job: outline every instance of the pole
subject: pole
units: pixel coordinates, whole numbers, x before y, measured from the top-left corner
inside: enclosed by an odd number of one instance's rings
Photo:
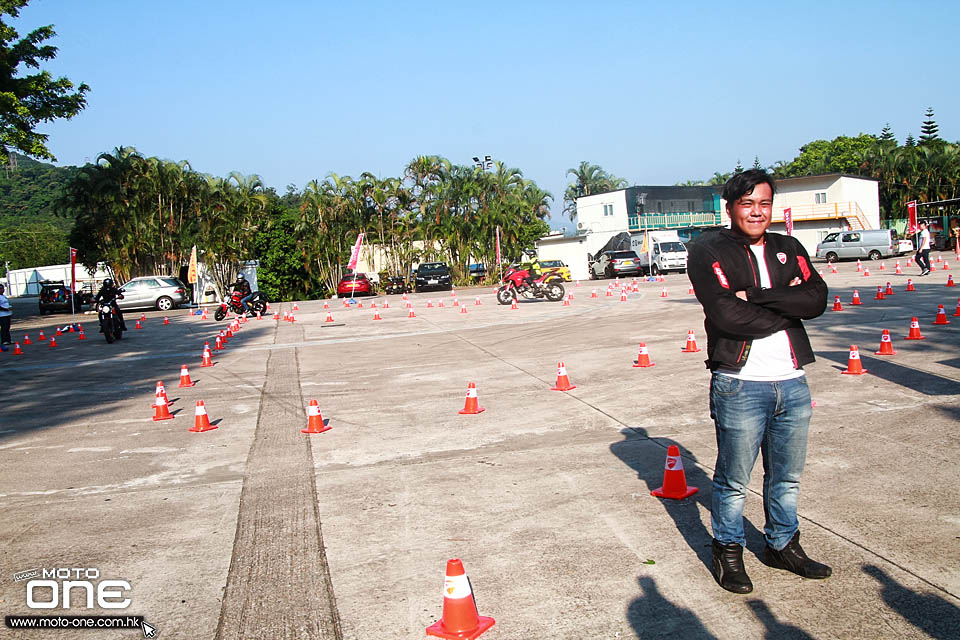
[[[74,250],[72,247],[68,247],[68,252],[71,265],[71,300],[70,304],[71,310],[71,316],[72,320],[71,324],[75,329],[76,321],[75,317],[76,309],[76,293],[75,286],[76,282],[75,273],[75,263]]]

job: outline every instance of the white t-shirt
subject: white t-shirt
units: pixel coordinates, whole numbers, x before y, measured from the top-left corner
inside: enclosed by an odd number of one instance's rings
[[[0,307],[6,308],[6,310],[0,308],[0,317],[12,316],[12,309],[10,303],[8,299],[4,294],[0,294]]]
[[[923,250],[930,249],[930,234],[929,229],[925,229],[920,232],[920,236],[919,243],[920,243],[919,250]]]
[[[759,381],[778,381],[796,378],[804,375],[804,370],[795,368],[787,331],[783,330],[764,338],[753,339],[745,365],[738,371],[719,369],[719,373],[744,380]],[[765,289],[770,287],[770,277],[764,257],[764,245],[751,245],[750,248],[757,260],[761,287]]]

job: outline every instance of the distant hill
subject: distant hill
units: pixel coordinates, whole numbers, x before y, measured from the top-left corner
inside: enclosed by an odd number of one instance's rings
[[[74,166],[59,167],[32,159],[19,154],[10,153],[16,160],[16,168],[12,169],[9,165],[0,169],[0,225],[5,227],[26,223],[49,222],[68,231],[74,220],[67,218],[57,218],[53,206],[55,201],[62,193],[64,186],[79,170]]]

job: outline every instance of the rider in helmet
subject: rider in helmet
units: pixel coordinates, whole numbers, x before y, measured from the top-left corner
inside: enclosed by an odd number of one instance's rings
[[[535,289],[534,280],[540,277],[541,273],[540,264],[536,252],[531,249],[524,250],[524,252],[530,263],[529,269],[527,271],[527,275],[524,279],[525,283],[532,289]]]
[[[233,286],[233,290],[241,293],[241,298],[240,302],[244,313],[249,313],[249,306],[248,302],[253,298],[253,293],[250,285],[243,273],[238,273],[237,278]]]
[[[93,299],[94,304],[101,302],[108,302],[114,307],[114,312],[119,319],[123,330],[127,330],[122,313],[117,303],[117,299],[123,299],[123,295],[120,290],[116,287],[114,282],[110,277],[103,281],[101,288]],[[102,326],[100,330],[102,333]]]

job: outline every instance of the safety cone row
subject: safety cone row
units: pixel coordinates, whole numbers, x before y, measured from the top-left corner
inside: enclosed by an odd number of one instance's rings
[[[851,375],[861,375],[867,373],[867,370],[862,367],[858,347],[857,345],[851,345],[849,355],[847,369],[841,372],[842,374]]]
[[[202,432],[217,429],[218,425],[211,425],[203,400],[199,400],[196,402],[195,413],[195,423],[193,427],[188,430],[191,432]]]
[[[486,409],[479,406],[477,392],[475,383],[469,382],[467,390],[465,404],[463,409],[458,414],[477,414],[482,413]]]
[[[687,487],[682,459],[677,445],[669,445],[665,463],[663,486],[651,491],[651,496],[680,500],[687,498],[697,493],[699,489],[695,487]]]
[[[558,362],[558,372],[555,386],[551,388],[551,390],[560,391],[568,391],[576,388],[576,386],[571,384],[567,372],[564,362]]]
[[[473,640],[495,625],[495,618],[479,615],[471,584],[465,573],[461,559],[450,559],[447,563],[443,589],[442,619],[426,628],[426,635],[450,640]]]
[[[646,368],[655,366],[655,363],[650,361],[648,349],[646,343],[642,342],[639,345],[639,349],[637,363],[633,365],[633,368]]]
[[[309,401],[308,410],[308,423],[307,428],[301,429],[301,433],[314,434],[323,433],[333,428],[329,424],[325,423],[320,412],[317,400],[313,399]]]

